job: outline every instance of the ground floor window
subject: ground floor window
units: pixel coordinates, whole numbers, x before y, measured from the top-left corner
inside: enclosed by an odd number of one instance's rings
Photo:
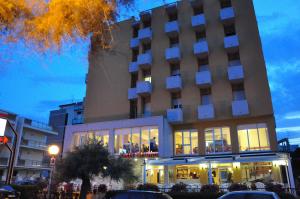
[[[108,130],[105,130],[101,131],[97,131],[79,132],[74,134],[73,139],[73,146],[76,147],[90,143],[94,141],[97,141],[101,143],[106,147],[108,147],[109,137],[109,132]]]
[[[229,127],[221,127],[223,128],[217,127],[219,128],[211,128],[205,129],[205,135],[206,153],[209,154],[226,152],[231,152],[231,146],[230,131]]]
[[[270,150],[269,138],[268,133],[267,125],[262,123],[262,124],[242,125],[238,126],[238,132],[239,150],[242,151],[257,151]]]
[[[175,134],[175,153],[176,155],[187,154],[198,154],[198,132],[195,130],[184,130],[182,131],[176,131]]]
[[[156,127],[138,127],[136,128],[131,128],[117,129],[115,130],[115,134],[114,147],[115,153],[120,154],[139,153],[158,152],[158,135],[158,128]]]

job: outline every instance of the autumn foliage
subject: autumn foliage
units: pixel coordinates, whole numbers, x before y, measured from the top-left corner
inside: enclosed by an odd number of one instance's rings
[[[121,6],[129,7],[132,3],[132,0],[47,0],[0,0],[0,26],[1,36],[11,39],[17,40],[22,39],[26,42],[35,45],[40,50],[45,50],[54,48],[59,49],[65,41],[73,41],[79,39],[85,39],[92,35],[96,35],[103,48],[108,47],[109,42],[106,41],[112,40],[111,32],[112,24],[116,21],[118,10]]]

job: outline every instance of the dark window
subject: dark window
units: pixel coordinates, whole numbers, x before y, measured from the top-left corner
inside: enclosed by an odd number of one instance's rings
[[[201,105],[213,104],[212,103],[211,88],[202,88],[204,89],[200,89]]]
[[[228,53],[228,60],[231,61],[240,60],[240,57],[239,52],[234,52],[232,53]]]
[[[240,84],[232,84],[232,88],[233,100],[237,101],[241,100],[245,100],[246,98],[245,94],[244,85],[243,83],[238,83]]]
[[[170,47],[174,47],[179,45],[179,37],[177,36],[175,37],[169,38]]]
[[[136,86],[136,84],[138,80],[138,73],[132,73],[131,76],[131,88],[135,88]]]
[[[178,108],[182,108],[181,95],[181,93],[179,92],[174,92],[176,93],[171,93],[171,107],[175,109]]]
[[[144,21],[143,22],[143,28],[146,28],[151,27],[151,19],[151,18]]]
[[[231,0],[222,0],[220,1],[221,5],[221,9],[222,8],[232,7]]]
[[[206,58],[198,59],[197,58],[198,66],[209,65],[209,61],[208,57],[204,57]]]
[[[203,5],[198,5],[200,6],[195,6],[193,9],[194,15],[199,15],[204,13]]]
[[[148,44],[143,44],[142,48],[143,46],[143,53],[149,52],[151,49],[151,43],[146,43]]]
[[[225,36],[231,36],[236,34],[236,32],[234,24],[230,24],[228,25],[224,25],[224,30]]]
[[[137,118],[137,100],[130,100],[130,119]]]
[[[172,12],[174,13],[170,13],[168,14],[169,18],[169,22],[178,20],[178,16],[177,12]]]
[[[139,37],[138,36],[139,27],[138,26],[134,26],[133,29],[133,38]]]
[[[170,64],[171,74],[171,76],[176,76],[180,75],[180,64],[178,63],[173,63],[175,64]]]
[[[144,116],[151,116],[151,98],[149,97],[143,97],[142,100],[142,108]]]
[[[132,61],[135,62],[137,61],[138,53],[139,55],[139,50],[137,49],[133,49],[132,52]]]
[[[196,35],[196,41],[198,41],[202,39],[205,39],[206,37],[206,31],[204,30],[202,31],[200,31],[195,33]]]

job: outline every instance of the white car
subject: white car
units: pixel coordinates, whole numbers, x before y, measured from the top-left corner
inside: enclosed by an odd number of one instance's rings
[[[219,199],[280,199],[278,195],[277,194],[273,192],[261,191],[233,191],[235,192],[230,192],[220,197]]]

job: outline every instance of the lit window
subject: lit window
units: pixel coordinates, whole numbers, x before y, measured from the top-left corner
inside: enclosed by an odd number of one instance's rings
[[[230,130],[228,127],[225,127],[221,128],[213,128],[205,129],[205,134],[206,152],[207,154],[216,153],[229,152],[231,151],[231,147]]]
[[[88,144],[95,141],[102,143],[106,148],[108,146],[109,134],[110,133],[106,130],[102,130],[104,131],[99,131],[93,132],[95,131],[83,132],[79,132],[74,134],[73,139],[73,146],[76,147],[83,145]]]
[[[255,124],[251,125],[244,125],[238,126],[238,133],[239,147],[240,151],[257,151],[270,150],[269,138],[268,137],[268,132],[266,124]]]
[[[175,153],[176,155],[187,154],[197,154],[198,152],[198,132],[194,130],[186,130],[182,131],[176,131],[175,134]]]

